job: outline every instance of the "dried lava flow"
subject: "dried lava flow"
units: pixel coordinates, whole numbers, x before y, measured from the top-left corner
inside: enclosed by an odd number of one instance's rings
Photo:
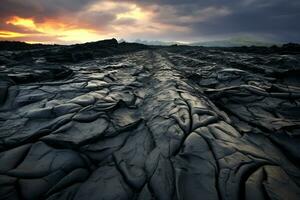
[[[300,58],[296,55],[262,55],[228,52],[220,50],[172,49],[148,50],[81,62],[77,64],[28,69],[19,65],[6,70],[6,76],[1,76],[0,120],[0,199],[52,199],[136,199],[140,200],[155,199],[193,199],[300,199],[300,143],[299,139],[300,111],[300,81],[297,76],[300,71]]]

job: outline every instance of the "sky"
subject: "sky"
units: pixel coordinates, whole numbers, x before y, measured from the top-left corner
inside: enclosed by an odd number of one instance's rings
[[[192,42],[220,40],[237,37],[251,37],[263,40],[279,42],[300,42],[300,0],[176,0],[156,0],[152,1],[140,0],[122,0],[118,1],[106,0],[0,0],[0,40],[10,40],[25,41],[31,43],[67,44],[94,41],[110,38],[124,39],[128,41],[133,41],[137,39],[146,40],[152,40],[186,42]]]

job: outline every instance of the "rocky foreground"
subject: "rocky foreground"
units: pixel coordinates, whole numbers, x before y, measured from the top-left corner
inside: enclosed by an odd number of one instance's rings
[[[250,200],[269,199],[300,200],[300,54],[287,52],[247,52],[236,49],[222,49],[178,46],[155,48],[138,45],[122,45],[112,42],[101,47],[93,45],[89,46],[62,47],[58,46],[19,51],[0,51],[0,200],[12,199],[29,200],[42,199],[55,200],[62,199],[91,200],[105,199],[170,200],[221,199],[225,200],[246,199]]]

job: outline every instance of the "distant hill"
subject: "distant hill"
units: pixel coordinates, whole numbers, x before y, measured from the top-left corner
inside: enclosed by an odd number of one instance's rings
[[[182,43],[174,42],[159,41],[157,40],[153,41],[143,40],[138,39],[133,42],[146,45],[155,46],[168,46],[176,44],[180,44]]]
[[[190,43],[191,46],[195,46],[214,47],[231,47],[250,46],[263,46],[267,47],[277,44],[275,45],[280,45],[280,43],[272,42],[273,41],[268,41],[251,37],[235,37],[230,39],[220,40],[208,41],[202,42]]]
[[[279,45],[281,46],[274,45],[270,47],[262,46],[249,46],[223,47],[217,47],[218,49],[222,49],[225,51],[241,52],[246,53],[268,54],[275,54],[273,53],[282,54],[300,54],[300,44],[294,43],[286,43],[288,44]]]
[[[273,45],[281,45],[281,43],[269,41],[262,39],[251,37],[244,36],[242,37],[234,37],[229,39],[219,40],[215,40],[199,42],[184,43],[180,42],[175,42],[177,41],[171,42],[161,41],[157,40],[151,41],[138,39],[133,42],[138,43],[148,45],[160,46],[181,45],[197,46],[212,47],[231,47],[252,46],[262,46],[269,47]],[[123,39],[120,41],[124,41]]]

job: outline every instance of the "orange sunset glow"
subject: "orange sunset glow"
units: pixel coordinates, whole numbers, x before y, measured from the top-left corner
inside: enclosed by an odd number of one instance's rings
[[[100,38],[101,40],[101,36],[91,29],[87,29],[72,27],[72,25],[65,24],[62,22],[49,20],[42,23],[36,23],[33,19],[29,19],[23,18],[16,16],[15,16],[6,22],[7,24],[11,24],[15,26],[20,26],[30,30],[33,31],[38,32],[30,35],[43,35],[55,37],[61,40],[66,41],[75,41],[84,42],[86,37],[90,39],[88,40],[96,40]]]
[[[161,22],[154,20],[155,16],[154,10],[155,6],[148,7],[148,8],[140,6],[132,2],[127,2],[99,1],[87,6],[82,10],[66,15],[61,14],[57,16],[46,17],[39,19],[35,16],[29,17],[25,17],[17,15],[9,16],[3,23],[12,30],[0,30],[0,39],[19,40],[32,43],[36,43],[40,42],[47,43],[78,43],[99,40],[112,37],[126,38],[128,36],[134,34],[138,35],[147,32],[147,34],[158,35],[163,32],[171,30],[182,32],[187,32],[186,28]],[[90,15],[100,17],[99,24],[97,20],[89,21]],[[106,21],[103,17],[109,18]]]

